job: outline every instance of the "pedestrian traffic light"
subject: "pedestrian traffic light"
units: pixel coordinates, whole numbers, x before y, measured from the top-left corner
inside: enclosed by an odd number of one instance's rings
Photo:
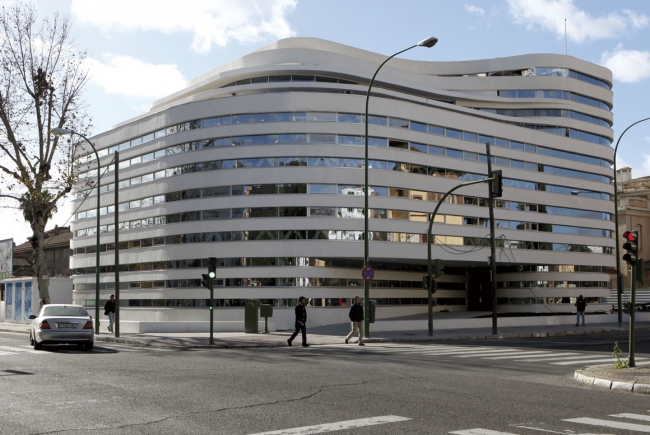
[[[211,279],[215,279],[216,277],[217,259],[214,257],[210,257],[208,261],[208,274]]]
[[[437,289],[437,283],[435,279],[430,280],[429,282],[429,275],[424,275],[423,278],[423,288],[428,289],[430,284],[431,286],[431,293],[435,293]]]
[[[633,266],[637,264],[638,256],[638,231],[625,231],[623,235],[624,239],[626,239],[626,243],[623,244],[623,248],[628,252],[622,257],[629,265]]]
[[[440,259],[436,259],[435,262],[435,266],[434,268],[435,272],[434,274],[436,278],[437,278],[441,277],[444,273],[444,267]]]
[[[623,303],[623,312],[626,314],[630,314],[632,310],[632,306],[631,302],[627,302]]]
[[[491,198],[497,198],[502,196],[503,190],[503,185],[502,170],[494,170],[491,174],[490,178],[492,178],[491,182],[492,188],[492,194]]]
[[[636,270],[635,279],[638,283],[643,284],[644,280],[644,259],[642,258],[638,258],[636,266]]]
[[[202,274],[202,286],[207,289],[209,290],[213,290],[213,281],[210,277],[209,274]]]

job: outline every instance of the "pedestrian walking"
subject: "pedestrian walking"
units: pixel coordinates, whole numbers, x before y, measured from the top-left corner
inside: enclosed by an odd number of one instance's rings
[[[300,330],[302,333],[302,347],[309,347],[309,344],[307,344],[306,331],[306,325],[307,315],[305,305],[307,302],[306,298],[300,295],[298,302],[298,304],[295,309],[295,330],[291,337],[287,341],[288,345],[292,347],[292,342]]]
[[[348,344],[350,338],[354,336],[357,332],[359,338],[357,343],[361,346],[365,346],[363,342],[363,326],[364,316],[363,307],[360,301],[360,297],[355,295],[354,302],[349,312],[349,317],[351,321],[351,332],[346,336],[345,340],[345,344]]]
[[[106,303],[104,307],[105,312],[104,314],[108,316],[109,320],[109,322],[108,331],[112,333],[113,331],[114,320],[115,312],[115,303],[114,296],[115,295],[111,294],[109,299]]]
[[[575,326],[579,326],[580,320],[581,317],[582,319],[582,326],[585,326],[585,312],[587,304],[585,299],[584,299],[582,295],[579,295],[574,306],[576,307],[577,311],[576,322]]]

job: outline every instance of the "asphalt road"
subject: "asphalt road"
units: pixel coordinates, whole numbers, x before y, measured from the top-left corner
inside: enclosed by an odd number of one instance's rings
[[[178,350],[131,347],[98,343],[91,353],[61,346],[36,352],[30,349],[25,334],[0,333],[0,434],[13,434],[253,434],[319,425],[315,428],[276,432],[288,434],[327,433],[339,427],[335,434],[518,434],[611,434],[650,433],[650,397],[584,386],[572,381],[573,371],[590,363],[577,362],[608,358],[616,339],[627,350],[625,335],[619,334],[468,342],[406,343],[279,348]],[[650,333],[638,333],[637,362],[650,360]],[[332,426],[327,424],[349,420],[362,420]]]

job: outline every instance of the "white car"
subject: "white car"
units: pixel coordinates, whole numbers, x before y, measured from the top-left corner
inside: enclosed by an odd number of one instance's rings
[[[49,304],[43,306],[37,316],[32,315],[29,317],[32,321],[30,329],[30,342],[36,350],[42,349],[43,344],[74,344],[89,351],[93,348],[94,342],[93,322],[91,317],[83,306],[78,305],[54,304]]]

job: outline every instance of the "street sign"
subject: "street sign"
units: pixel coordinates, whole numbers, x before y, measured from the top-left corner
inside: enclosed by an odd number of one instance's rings
[[[362,268],[362,276],[365,281],[372,281],[374,278],[375,271],[374,270],[370,265],[367,265]]]

